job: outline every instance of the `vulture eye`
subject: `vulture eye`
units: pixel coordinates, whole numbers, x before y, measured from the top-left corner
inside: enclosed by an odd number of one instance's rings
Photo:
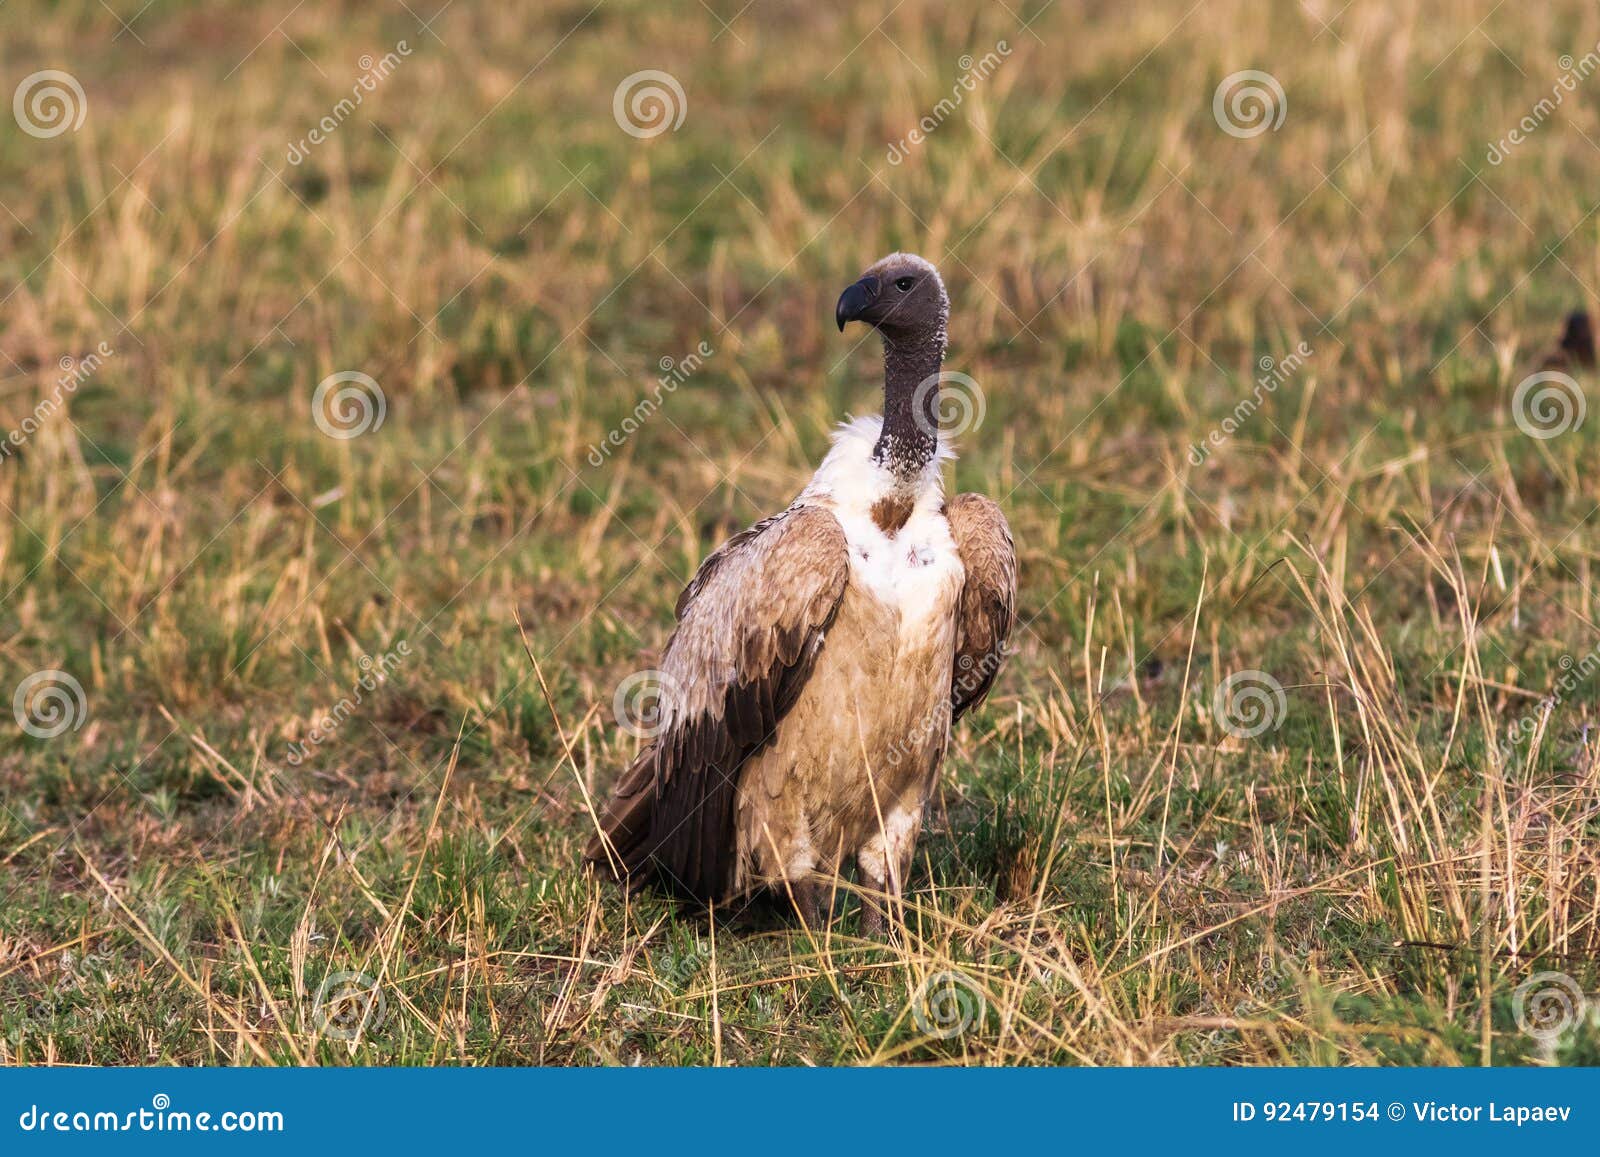
[[[897,290],[904,292],[909,291],[912,287],[914,283],[914,279],[909,276],[896,279],[895,284]]]

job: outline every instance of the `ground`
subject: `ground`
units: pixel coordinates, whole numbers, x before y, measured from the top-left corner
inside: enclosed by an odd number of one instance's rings
[[[1600,787],[1596,430],[1588,372],[1523,384],[1600,281],[1600,16],[1586,3],[1056,3],[846,5],[730,0],[479,5],[433,0],[357,5],[12,0],[0,8],[0,87],[14,96],[0,149],[0,665],[0,965],[0,1061],[11,1063],[636,1064],[1450,1064],[1580,1061],[1600,1055],[1583,993],[1597,984]],[[952,487],[992,494],[1013,524],[1022,574],[1014,653],[987,703],[959,725],[896,935],[861,938],[852,895],[829,930],[804,930],[778,905],[705,916],[647,892],[631,899],[579,869],[591,808],[640,745],[638,715],[682,585],[719,541],[793,497],[844,416],[875,409],[880,355],[870,335],[833,329],[834,300],[868,263],[898,247],[938,260],[952,295]]]

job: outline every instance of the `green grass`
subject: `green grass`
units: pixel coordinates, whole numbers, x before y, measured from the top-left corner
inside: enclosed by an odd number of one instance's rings
[[[0,728],[0,1060],[8,1063],[649,1064],[1461,1064],[1595,1061],[1600,1029],[1583,1022],[1548,1048],[1516,1027],[1516,988],[1542,970],[1597,988],[1600,677],[1579,679],[1507,760],[1498,741],[1600,643],[1594,580],[1600,422],[1537,441],[1513,422],[1513,391],[1600,280],[1600,116],[1582,88],[1498,167],[1484,156],[1600,38],[1593,11],[1575,2],[1517,12],[1453,3],[1276,6],[903,3],[892,12],[782,3],[352,6],[9,2],[0,8],[0,77],[66,69],[86,92],[84,125],[51,138],[0,132],[0,427],[15,431],[54,390],[61,358],[113,352],[0,466],[0,695],[40,670],[66,671],[84,690],[80,726],[48,740]],[[877,406],[877,345],[832,329],[833,299],[871,260],[899,246],[937,259],[953,292],[950,365],[980,382],[987,406],[950,479],[1003,502],[1022,568],[1017,651],[989,702],[958,729],[896,938],[860,939],[851,897],[831,930],[813,935],[771,903],[707,918],[650,894],[629,899],[579,870],[589,808],[637,747],[612,714],[617,684],[658,657],[681,585],[721,539],[790,500],[824,450],[833,422]],[[1211,111],[1219,82],[1247,67],[1271,72],[1287,95],[1282,127],[1247,139],[1222,132]],[[618,82],[644,68],[670,72],[686,93],[682,125],[648,140],[626,134],[611,115]],[[313,390],[338,370],[370,374],[386,399],[382,426],[340,441],[312,422]],[[1259,735],[1230,736],[1213,710],[1219,686],[1247,669],[1281,683],[1284,708]],[[1010,54],[901,165],[885,154],[1003,39]],[[1300,341],[1314,353],[1197,468],[1187,456]],[[401,39],[410,53],[300,165],[285,155]],[[588,455],[703,341],[713,352],[596,467]],[[931,1032],[924,982],[954,970],[962,1033]],[[382,682],[362,677],[404,643]]]

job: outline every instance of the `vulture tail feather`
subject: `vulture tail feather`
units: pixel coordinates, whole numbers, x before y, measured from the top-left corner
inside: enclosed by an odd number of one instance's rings
[[[655,752],[653,746],[645,749],[626,770],[618,784],[615,794],[599,816],[599,829],[586,846],[584,859],[633,888],[643,884],[648,873],[649,843],[655,804]]]

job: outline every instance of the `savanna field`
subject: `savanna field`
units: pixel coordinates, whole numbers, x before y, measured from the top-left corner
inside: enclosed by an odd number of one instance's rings
[[[1600,301],[1600,11],[1582,2],[927,2],[233,3],[5,0],[0,9],[0,717],[0,1061],[10,1064],[773,1064],[1472,1065],[1600,1061],[1600,660],[1600,415],[1593,369],[1552,352],[1568,315]],[[1021,572],[1013,652],[988,701],[958,726],[894,936],[862,937],[848,882],[830,927],[806,930],[780,902],[706,915],[647,891],[631,898],[579,866],[596,808],[635,752],[677,595],[709,550],[795,496],[843,418],[881,405],[878,341],[832,324],[839,290],[895,248],[936,260],[950,289],[952,485],[993,495],[1012,524]]]

